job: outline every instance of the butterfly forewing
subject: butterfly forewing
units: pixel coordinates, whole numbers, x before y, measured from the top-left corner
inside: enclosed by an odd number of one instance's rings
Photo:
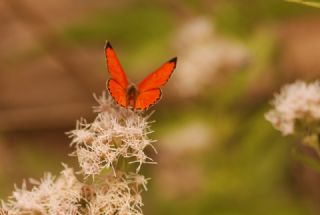
[[[167,62],[154,72],[147,76],[144,80],[139,83],[138,88],[139,94],[136,100],[135,107],[136,109],[145,110],[159,101],[161,97],[161,92],[160,87],[164,85],[168,80],[170,77],[176,66],[176,64],[177,58],[173,58],[173,59]]]
[[[111,79],[115,80],[121,86],[125,89],[127,88],[128,84],[128,80],[124,71],[118,59],[116,54],[111,45],[108,41],[105,48],[105,53],[106,57],[108,72],[110,73],[111,77]]]
[[[110,93],[113,98],[118,104],[122,106],[127,107],[127,97],[126,93],[128,85],[128,80],[124,71],[118,59],[116,54],[111,45],[108,41],[105,48],[105,53],[107,64],[108,71],[111,77],[109,81],[108,82],[108,86],[107,86]]]
[[[165,84],[168,80],[173,72],[176,66],[177,58],[174,58],[169,61],[165,63],[158,69],[154,72],[149,75],[142,81],[138,84],[138,88],[139,92],[142,92],[147,91],[153,89],[159,88]]]

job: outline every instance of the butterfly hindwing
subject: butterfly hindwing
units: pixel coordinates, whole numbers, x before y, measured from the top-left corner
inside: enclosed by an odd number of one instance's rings
[[[160,100],[162,94],[160,89],[158,88],[159,89],[154,89],[142,92],[140,92],[136,99],[135,104],[135,109],[138,109],[143,111],[147,109],[158,101]]]
[[[115,80],[122,88],[126,89],[128,85],[128,80],[126,75],[118,59],[116,54],[111,45],[108,41],[105,48],[105,53],[106,57],[108,72],[110,73],[111,77],[111,79]]]
[[[110,79],[108,82],[107,86],[110,93],[110,94],[116,102],[120,105],[124,107],[127,107],[127,100],[126,89],[123,88],[118,82],[113,79]]]
[[[138,89],[140,93],[150,90],[154,89],[159,88],[165,84],[167,84],[166,83],[170,77],[176,66],[177,59],[176,57],[165,63],[158,69],[154,72],[149,75],[143,80],[138,84]]]

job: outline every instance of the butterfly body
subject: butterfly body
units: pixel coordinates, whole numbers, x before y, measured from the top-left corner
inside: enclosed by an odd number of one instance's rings
[[[139,92],[137,88],[134,84],[131,84],[127,89],[127,103],[129,107],[134,108],[135,108],[135,106],[136,100],[139,94]]]
[[[107,62],[107,67],[111,77],[107,83],[107,87],[111,95],[116,102],[120,105],[127,108],[131,108],[134,110],[140,110],[144,111],[159,101],[161,97],[162,93],[160,87],[166,84],[166,83],[175,69],[177,58],[174,58],[164,64],[158,69],[154,72],[149,75],[144,79],[137,85],[130,83],[129,82],[125,73],[110,43],[108,42],[106,45],[105,51]]]

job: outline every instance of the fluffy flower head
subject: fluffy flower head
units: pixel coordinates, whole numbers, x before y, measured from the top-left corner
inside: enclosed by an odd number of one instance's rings
[[[274,108],[268,112],[267,112],[265,116],[267,120],[271,122],[275,128],[281,131],[283,135],[287,135],[292,134],[296,131],[298,121],[300,124],[307,125],[311,124],[320,120],[320,82],[318,81],[309,84],[301,81],[295,81],[297,82],[284,86],[280,91],[280,93],[276,94],[272,104]]]
[[[142,187],[146,187],[147,180],[141,175],[136,174],[132,174],[128,175],[123,172],[117,172],[117,177],[110,175],[103,183],[98,186],[94,187],[95,197],[88,203],[88,215],[107,214],[132,215],[143,215],[141,207],[143,206],[142,199],[141,195],[140,195]],[[138,178],[143,180],[136,181],[131,179],[135,179]]]
[[[152,163],[152,159],[147,156],[144,151],[147,146],[152,146],[152,141],[147,136],[151,131],[149,127],[148,116],[144,117],[139,113],[118,106],[109,98],[107,98],[104,93],[101,97],[97,98],[99,106],[94,108],[98,113],[98,115],[92,123],[88,123],[84,120],[78,121],[76,129],[68,133],[72,139],[71,145],[75,145],[76,151],[72,154],[77,157],[80,165],[84,174],[89,175],[99,174],[103,169],[113,167],[117,164],[120,158],[128,159],[130,163],[138,163],[137,171],[139,171],[141,164],[146,163]]]
[[[24,181],[21,188],[15,187],[15,190],[7,202],[2,202],[2,213],[10,215],[18,215],[31,214],[52,215],[62,214],[67,215],[78,215],[78,202],[80,198],[80,192],[82,185],[77,179],[72,169],[65,166],[65,169],[61,173],[59,177],[56,177],[49,173],[45,174],[43,178],[39,181],[32,179],[31,178],[30,183],[32,186],[31,190],[27,190],[27,183]]]

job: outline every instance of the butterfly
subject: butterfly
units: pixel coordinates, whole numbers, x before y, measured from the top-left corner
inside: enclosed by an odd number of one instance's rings
[[[127,77],[114,50],[109,42],[107,42],[105,47],[105,51],[107,66],[108,71],[111,77],[107,83],[107,87],[113,99],[120,105],[126,108],[131,108],[134,110],[139,110],[144,111],[159,101],[162,95],[160,87],[165,85],[172,74],[176,66],[177,61],[177,57],[172,58],[172,59],[165,63],[159,68],[157,70],[150,74],[137,85],[129,82]]]

